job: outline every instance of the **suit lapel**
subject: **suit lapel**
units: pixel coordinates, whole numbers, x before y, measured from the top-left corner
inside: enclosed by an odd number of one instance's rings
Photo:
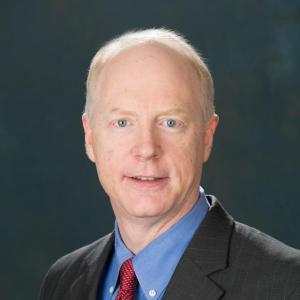
[[[233,225],[232,217],[224,210],[216,199],[211,196],[206,196],[212,205],[207,215],[200,226],[180,261],[166,290],[164,299],[169,300],[189,299],[190,300],[197,299],[215,300],[220,299],[226,293],[219,284],[212,279],[210,275],[220,272],[226,268],[228,264],[228,252]]]
[[[113,250],[114,240],[114,234],[112,233],[105,238],[85,260],[80,270],[77,278],[71,286],[69,294],[68,299],[73,300],[80,300],[84,299],[89,300],[97,300],[97,292],[100,278],[102,277],[107,263]]]

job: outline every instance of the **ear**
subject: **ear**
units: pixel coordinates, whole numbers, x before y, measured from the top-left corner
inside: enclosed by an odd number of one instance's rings
[[[85,138],[85,143],[86,153],[89,158],[92,162],[95,162],[95,158],[93,148],[93,143],[92,130],[91,126],[90,121],[86,113],[85,112],[82,116],[82,122],[84,130]]]
[[[208,124],[205,132],[204,143],[204,161],[205,163],[208,159],[210,155],[212,149],[213,143],[213,139],[215,131],[219,122],[219,116],[216,114],[214,114],[211,118]]]

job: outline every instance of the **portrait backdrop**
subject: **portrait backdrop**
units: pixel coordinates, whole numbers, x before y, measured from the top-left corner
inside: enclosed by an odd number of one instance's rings
[[[1,266],[0,299],[21,300],[37,299],[40,283],[50,265],[59,257],[98,238],[113,229],[114,219],[109,202],[99,184],[95,168],[85,155],[81,116],[85,100],[85,81],[90,61],[97,50],[105,41],[128,30],[153,27],[164,27],[176,30],[183,34],[204,56],[214,78],[216,91],[216,110],[220,117],[211,158],[205,167],[202,184],[206,191],[215,195],[235,219],[255,227],[296,248],[300,248],[299,156],[300,100],[299,68],[300,62],[300,6],[297,0],[282,1],[266,0],[224,1],[205,0],[201,1],[109,1],[49,0],[45,1],[6,1],[1,4],[1,92],[0,127],[1,188],[0,229],[1,237],[0,248]]]

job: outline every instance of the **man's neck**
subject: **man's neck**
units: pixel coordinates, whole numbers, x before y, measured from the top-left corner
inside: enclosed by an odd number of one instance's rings
[[[192,209],[197,199],[195,201],[187,205],[177,213],[166,218],[163,216],[148,218],[132,218],[128,219],[124,218],[117,218],[118,227],[123,241],[127,248],[135,254],[137,254],[149,244],[158,237],[165,232],[175,224],[185,215]]]

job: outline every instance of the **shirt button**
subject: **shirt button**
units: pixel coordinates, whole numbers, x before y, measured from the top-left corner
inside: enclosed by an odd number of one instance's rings
[[[150,297],[155,297],[156,295],[156,291],[153,289],[151,289],[151,291],[150,289],[148,293]]]
[[[112,294],[114,290],[114,287],[112,285],[109,289],[109,293]]]

